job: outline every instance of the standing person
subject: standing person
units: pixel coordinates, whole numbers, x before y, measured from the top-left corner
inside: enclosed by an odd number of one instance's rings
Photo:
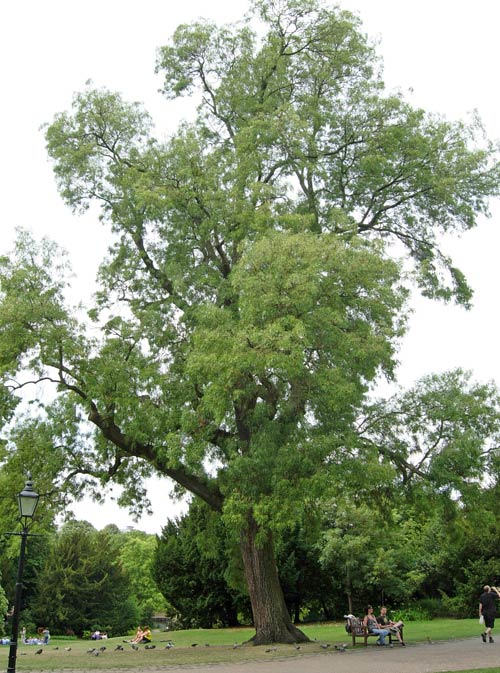
[[[373,607],[369,604],[365,609],[365,614],[363,622],[369,633],[377,634],[379,636],[375,643],[378,645],[386,645],[385,639],[389,634],[389,630],[383,628],[378,622],[376,618],[373,613]]]
[[[484,619],[484,631],[481,633],[481,637],[484,643],[488,642],[493,643],[494,641],[491,633],[494,626],[496,613],[496,600],[500,597],[500,593],[496,587],[490,587],[489,585],[485,585],[479,600],[479,617]]]
[[[48,643],[49,645],[50,637],[50,632],[48,627],[45,627],[45,628],[42,633],[43,637],[43,644],[47,645]]]
[[[391,633],[395,634],[397,636],[398,640],[402,646],[406,646],[402,636],[401,629],[404,625],[404,622],[400,621],[396,622],[390,620],[387,614],[387,609],[384,605],[380,609],[380,614],[377,620],[380,625],[389,629]]]

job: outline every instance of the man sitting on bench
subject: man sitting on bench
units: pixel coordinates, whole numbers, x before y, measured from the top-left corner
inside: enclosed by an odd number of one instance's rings
[[[380,610],[380,614],[377,620],[380,625],[389,629],[390,633],[396,635],[401,645],[405,646],[401,630],[404,624],[401,620],[396,622],[390,620],[387,614],[387,608],[383,605]]]

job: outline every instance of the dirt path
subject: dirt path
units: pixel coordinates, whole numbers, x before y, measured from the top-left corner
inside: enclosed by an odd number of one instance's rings
[[[411,644],[404,648],[396,646],[392,648],[360,647],[349,649],[344,653],[330,651],[319,654],[298,656],[293,658],[279,658],[279,652],[271,654],[269,662],[251,661],[236,664],[230,663],[192,666],[188,665],[159,667],[142,669],[140,673],[376,673],[438,673],[444,671],[458,671],[467,669],[495,667],[500,671],[500,642],[493,644],[483,644],[479,638]],[[130,673],[132,669],[114,670],[113,673]],[[87,673],[77,671],[71,673]]]

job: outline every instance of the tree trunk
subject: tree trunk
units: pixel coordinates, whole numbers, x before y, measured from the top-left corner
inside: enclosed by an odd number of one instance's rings
[[[258,526],[250,516],[248,526],[243,532],[241,538],[241,545],[243,561],[252,609],[256,635],[250,640],[256,645],[279,643],[309,642],[307,636],[294,626],[287,609],[279,579],[275,560],[272,536],[270,532],[264,532],[262,542],[260,535],[257,543]]]
[[[352,586],[350,573],[350,569],[351,568],[347,567],[346,586],[346,591],[348,602],[348,614],[353,614],[352,609],[353,611],[352,596]]]
[[[348,602],[348,614],[353,614],[352,593],[351,595],[350,589],[347,594]]]

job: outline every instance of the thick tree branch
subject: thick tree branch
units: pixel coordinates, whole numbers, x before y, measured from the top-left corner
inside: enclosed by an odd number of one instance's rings
[[[114,421],[100,414],[95,403],[91,403],[91,407],[88,417],[89,421],[99,428],[105,438],[120,449],[127,455],[138,457],[144,459],[152,465],[161,473],[171,478],[190,492],[201,498],[214,509],[220,511],[223,503],[223,496],[215,485],[207,483],[197,476],[187,473],[184,467],[171,467],[164,461],[159,458],[152,445],[135,441],[123,433]]]

